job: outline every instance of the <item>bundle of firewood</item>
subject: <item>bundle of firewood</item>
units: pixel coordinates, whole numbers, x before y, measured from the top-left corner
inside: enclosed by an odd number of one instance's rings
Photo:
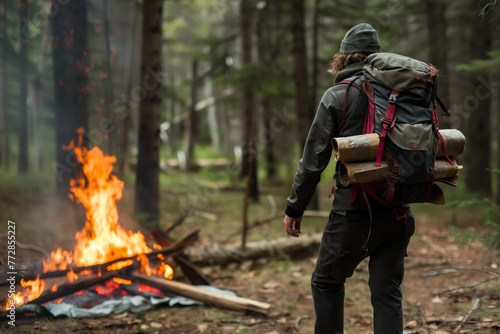
[[[341,184],[345,186],[356,183],[361,183],[383,181],[389,172],[389,164],[383,160],[381,166],[375,167],[375,161],[379,144],[379,135],[375,133],[359,135],[355,136],[332,138],[332,146],[335,153],[335,159],[340,163],[339,170],[339,176]],[[438,144],[437,157],[434,168],[434,177],[436,181],[440,181],[456,187],[457,185],[459,173],[463,167],[458,165],[454,159],[452,164],[448,163],[442,150]],[[446,151],[450,157],[455,157],[463,153],[466,141],[465,136],[459,131],[455,129],[439,130],[444,140]]]

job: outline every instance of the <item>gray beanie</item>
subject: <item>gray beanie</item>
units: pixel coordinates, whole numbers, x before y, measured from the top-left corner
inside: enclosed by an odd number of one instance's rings
[[[363,53],[368,54],[380,52],[381,48],[379,41],[377,32],[370,24],[366,23],[359,23],[347,31],[341,43],[340,50],[340,54]]]

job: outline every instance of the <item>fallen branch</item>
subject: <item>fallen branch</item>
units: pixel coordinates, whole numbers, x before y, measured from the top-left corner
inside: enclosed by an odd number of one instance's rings
[[[478,298],[476,298],[472,307],[469,311],[467,315],[464,317],[460,323],[454,330],[455,333],[458,333],[464,324],[472,315],[479,307],[481,303],[481,300]]]
[[[165,233],[168,235],[174,229],[178,226],[184,222],[184,220],[193,214],[195,210],[193,207],[189,207],[183,211],[180,216],[175,219],[173,223],[169,224],[164,230],[164,234]]]
[[[145,276],[145,275],[133,273],[131,276],[142,282],[156,287],[160,289],[165,289],[178,295],[196,300],[211,305],[242,312],[249,311],[267,315],[271,307],[270,304],[257,301],[245,298],[233,296],[228,296],[205,290],[183,283],[164,279],[164,278]]]
[[[488,278],[480,281],[474,284],[466,286],[463,286],[455,288],[450,289],[440,292],[440,294],[442,294],[458,290],[465,289],[471,289],[476,287],[482,284],[499,279],[500,279],[500,275],[497,276]]]

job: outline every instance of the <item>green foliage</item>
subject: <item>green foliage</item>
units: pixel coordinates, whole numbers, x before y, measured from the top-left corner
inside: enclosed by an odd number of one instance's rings
[[[38,173],[29,173],[25,175],[19,175],[11,171],[0,171],[0,219],[5,222],[8,219],[14,219],[24,212],[23,208],[27,207],[35,200],[42,198],[52,190],[54,179],[53,174],[49,173],[42,174]]]
[[[475,212],[482,213],[484,217],[482,220],[484,224],[489,227],[487,231],[480,231],[468,229],[459,229],[453,226],[450,229],[450,233],[456,240],[458,245],[464,245],[473,240],[478,240],[490,249],[496,250],[500,250],[500,205],[492,203],[489,199],[485,198],[481,199],[474,198],[466,200],[463,200],[457,203],[455,207],[468,210],[473,208]]]
[[[500,72],[500,50],[494,50],[488,53],[488,58],[484,59],[474,59],[467,63],[459,64],[455,67],[458,71],[469,72],[485,71],[492,72]]]

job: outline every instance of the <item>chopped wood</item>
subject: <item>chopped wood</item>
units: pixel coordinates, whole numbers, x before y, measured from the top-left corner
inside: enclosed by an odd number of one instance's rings
[[[248,243],[244,250],[239,246],[219,246],[211,248],[197,249],[189,249],[185,251],[191,262],[199,266],[219,265],[233,263],[239,263],[250,260],[255,260],[260,258],[271,257],[302,258],[313,255],[318,249],[321,239],[321,232],[314,234],[302,234],[299,238],[285,237],[273,240],[265,240],[257,242]]]
[[[187,284],[158,277],[152,277],[134,273],[133,272],[132,276],[142,282],[163,290],[167,289],[167,290],[176,294],[177,295],[189,298],[211,305],[237,311],[245,312],[249,311],[259,313],[264,315],[268,315],[271,305],[267,303],[256,301],[251,299],[234,296],[228,296],[214,292],[205,290],[198,287]]]

